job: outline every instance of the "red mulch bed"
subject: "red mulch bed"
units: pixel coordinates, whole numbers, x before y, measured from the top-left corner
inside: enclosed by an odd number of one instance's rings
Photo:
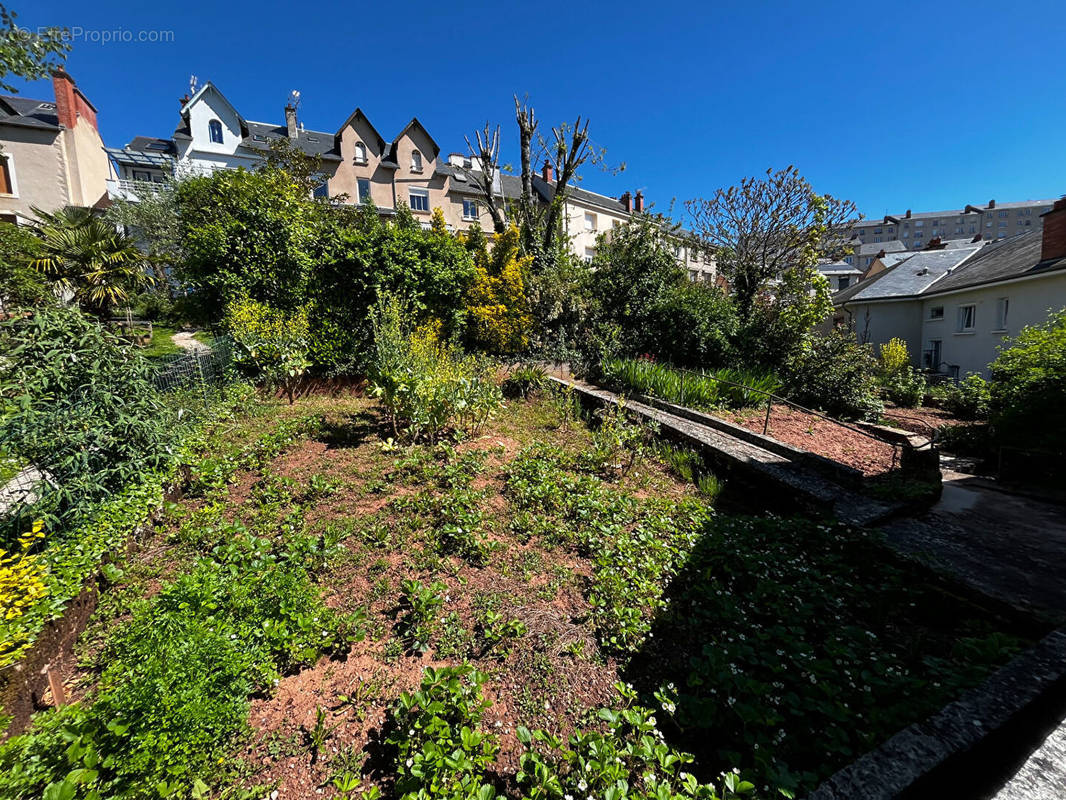
[[[887,404],[883,416],[892,426],[930,437],[940,428],[949,425],[970,425],[975,423],[958,419],[944,409],[930,407],[912,408],[898,408]]]
[[[775,405],[772,409],[767,435],[784,443],[828,458],[859,470],[866,476],[879,475],[891,471],[894,465],[898,467],[898,460],[894,463],[894,448],[890,445],[811,414],[788,407]],[[722,418],[761,434],[765,420],[765,410],[750,409],[733,412],[726,411],[716,412]]]

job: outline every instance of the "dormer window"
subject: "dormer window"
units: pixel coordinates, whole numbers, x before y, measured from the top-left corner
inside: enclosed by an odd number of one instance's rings
[[[365,164],[368,162],[366,145],[361,142],[357,142],[354,147],[355,159],[355,164]]]
[[[218,119],[209,121],[209,134],[211,142],[221,144],[224,142],[223,137],[223,131],[221,123]]]
[[[411,156],[411,170],[414,172],[422,172],[423,168],[422,154],[417,150],[413,150]]]

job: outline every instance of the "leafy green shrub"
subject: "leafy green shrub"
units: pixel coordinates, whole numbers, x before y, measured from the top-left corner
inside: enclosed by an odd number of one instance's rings
[[[949,387],[943,407],[958,419],[967,420],[984,419],[988,417],[992,397],[989,383],[980,375],[976,373],[969,373],[965,378]]]
[[[918,371],[908,367],[882,377],[882,384],[886,398],[897,406],[905,408],[915,408],[920,406],[926,393],[926,382],[924,376]]]
[[[395,433],[399,434],[401,424],[405,434],[413,441],[426,440],[434,444],[449,430],[476,432],[502,404],[502,395],[494,380],[492,367],[457,352],[452,346],[440,341],[438,331],[431,325],[412,331],[410,306],[396,298],[382,298],[372,312],[375,347],[375,355],[370,374],[373,394],[381,400]]]
[[[295,389],[300,379],[311,364],[308,358],[308,322],[306,309],[289,314],[243,297],[227,306],[225,324],[243,354],[238,363],[250,367],[253,375],[264,380],[268,388],[281,387],[285,392],[291,405],[294,401]]]
[[[487,677],[469,665],[425,670],[419,690],[412,693],[404,692],[392,711],[390,730],[385,741],[396,749],[396,796],[402,800],[425,800],[430,797],[445,800],[498,800],[498,794],[486,778],[494,763],[499,747],[496,737],[479,729],[483,715],[489,704],[482,695],[481,687]]]
[[[981,458],[990,458],[993,454],[994,447],[990,428],[986,423],[975,425],[946,425],[938,429],[936,436],[939,447],[944,451],[957,455]]]
[[[21,306],[31,306],[45,301],[52,296],[46,281],[40,272],[30,265],[32,261],[40,256],[42,247],[41,241],[29,228],[17,226],[7,222],[0,222],[0,310],[5,311]]]
[[[1066,419],[1062,412],[1066,402],[1066,309],[1050,316],[1043,325],[1026,327],[1018,336],[1010,340],[991,366],[991,417],[998,439],[1017,446],[1066,454]]]
[[[44,308],[26,317],[14,318],[0,325],[5,355],[0,364],[0,398],[5,406],[0,418],[0,450],[40,469],[51,477],[40,487],[45,496],[34,512],[39,516],[46,513],[51,521],[79,513],[99,499],[164,466],[171,460],[176,431],[174,424],[152,382],[152,372],[147,362],[92,320],[71,308]],[[14,537],[23,523],[16,520]]]
[[[532,800],[562,800],[566,798],[606,798],[610,800],[683,800],[687,798],[706,800],[729,800],[738,796],[754,797],[755,785],[733,772],[724,773],[721,794],[712,785],[700,784],[696,777],[684,769],[695,761],[691,754],[679,751],[666,744],[651,710],[634,704],[636,694],[626,684],[615,684],[627,705],[619,710],[603,708],[596,715],[607,726],[605,731],[577,731],[566,743],[542,730],[532,731],[520,726],[516,729],[518,739],[526,748],[521,757],[517,779],[524,796]]]
[[[810,337],[803,347],[786,365],[784,376],[784,392],[786,397],[799,404],[821,410],[832,416],[847,419],[873,419],[882,411],[875,380],[876,364],[869,346],[858,343],[851,331],[836,327],[830,334]]]
[[[678,365],[696,368],[718,368],[726,366],[733,358],[733,342],[738,335],[739,323],[734,306],[728,297],[720,288],[708,283],[684,280],[667,290],[661,300],[650,308],[652,336],[643,352],[648,352]]]

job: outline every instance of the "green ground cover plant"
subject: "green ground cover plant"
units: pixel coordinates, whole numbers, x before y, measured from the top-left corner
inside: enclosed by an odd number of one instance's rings
[[[391,425],[379,402],[357,395],[255,403],[213,429],[181,474],[184,497],[168,504],[136,553],[113,565],[97,613],[79,645],[78,701],[62,711],[39,713],[31,729],[0,747],[0,796],[264,797],[321,790],[327,798],[689,798],[776,797],[807,792],[832,771],[978,681],[1018,647],[985,612],[942,591],[935,575],[898,562],[869,533],[801,520],[737,516],[714,508],[717,480],[693,454],[658,444],[652,430],[633,424],[622,411],[581,415],[565,392],[546,391],[507,403],[477,436],[418,443],[390,443]]]

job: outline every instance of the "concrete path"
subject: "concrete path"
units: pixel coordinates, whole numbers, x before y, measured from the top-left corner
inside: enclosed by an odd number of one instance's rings
[[[1062,578],[1066,563],[1066,507],[995,490],[988,480],[945,470],[942,499],[932,508],[919,518],[894,521],[883,528],[890,539],[905,550],[921,554],[986,593],[1021,608],[1045,609],[1066,614],[1066,581]]]
[[[192,352],[202,352],[209,351],[210,347],[194,338],[194,333],[185,331],[174,334],[171,338],[175,345],[180,348]]]
[[[1051,732],[1022,765],[1018,771],[994,794],[990,796],[990,800],[1061,800],[1066,797],[1066,722],[1063,722]]]

